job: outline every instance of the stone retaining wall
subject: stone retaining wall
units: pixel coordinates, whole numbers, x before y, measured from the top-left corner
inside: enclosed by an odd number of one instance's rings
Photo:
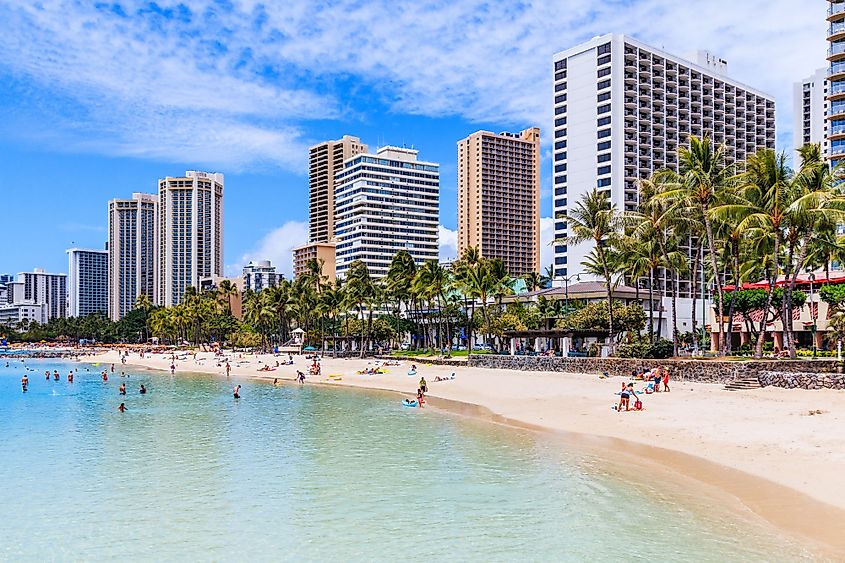
[[[736,379],[751,376],[761,377],[765,373],[837,374],[836,359],[800,360],[758,360],[736,361],[689,359],[650,360],[619,358],[567,358],[553,357],[480,355],[469,358],[469,365],[475,367],[524,371],[545,371],[602,374],[606,372],[613,376],[627,376],[635,369],[665,366],[670,370],[671,378],[677,380],[716,383],[727,383]],[[791,381],[800,381],[797,377]],[[798,387],[805,387],[801,383]]]
[[[815,373],[798,372],[796,373],[772,372],[764,372],[758,376],[762,386],[774,386],[791,389],[799,388],[802,389],[820,389],[824,388],[841,390],[845,389],[845,375],[841,374]]]

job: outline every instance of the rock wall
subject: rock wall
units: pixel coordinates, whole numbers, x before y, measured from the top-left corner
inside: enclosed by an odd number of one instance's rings
[[[824,388],[841,390],[845,389],[845,375],[841,374],[817,373],[798,372],[796,373],[774,372],[764,372],[758,376],[762,386],[774,386],[792,389],[820,389]]]
[[[753,360],[739,361],[688,359],[651,360],[619,358],[573,358],[522,356],[472,356],[469,361],[469,365],[475,367],[524,371],[544,371],[601,374],[606,372],[612,376],[627,376],[634,370],[663,366],[669,369],[671,378],[677,380],[716,383],[727,383],[736,379],[752,376],[758,377],[765,386],[761,377],[764,373],[793,374],[836,374],[836,359],[798,360]],[[796,377],[790,381],[798,381],[801,379]],[[781,381],[774,377],[771,381]]]

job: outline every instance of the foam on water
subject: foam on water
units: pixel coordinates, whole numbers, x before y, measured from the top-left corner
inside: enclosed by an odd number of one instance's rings
[[[558,442],[530,432],[509,429],[439,412],[403,408],[398,399],[380,394],[305,386],[278,386],[243,380],[242,400],[233,400],[230,380],[196,376],[173,377],[129,370],[126,380],[116,373],[104,384],[96,368],[45,360],[26,362],[37,374],[56,369],[63,375],[60,383],[31,376],[28,394],[20,393],[21,363],[0,368],[0,433],[3,449],[0,465],[0,522],[4,522],[0,560],[139,558],[161,560],[569,560],[751,561],[794,560],[812,555],[761,524],[680,494],[646,478],[621,479],[593,454],[565,451]],[[65,378],[72,367],[80,368],[72,385]],[[126,383],[128,397],[118,396],[119,383]],[[124,400],[129,411],[121,415],[116,408]],[[138,395],[141,382],[150,392]]]

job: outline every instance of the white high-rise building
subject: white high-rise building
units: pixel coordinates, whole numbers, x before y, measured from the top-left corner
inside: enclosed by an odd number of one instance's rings
[[[281,276],[276,273],[276,269],[269,260],[261,260],[263,261],[251,262],[243,268],[243,286],[245,290],[250,290],[257,292],[270,287],[275,287]]]
[[[223,202],[224,174],[195,171],[187,171],[184,177],[167,177],[159,181],[159,234],[158,263],[155,301],[158,305],[172,306],[180,303],[187,287],[191,286],[199,289],[201,279],[215,276],[222,277],[224,266],[223,246],[224,242],[223,219],[224,215]]]
[[[109,268],[108,251],[102,250],[72,248],[67,250],[69,262],[68,271],[68,317],[83,317],[95,313],[108,314],[108,274]]]
[[[418,264],[438,259],[439,189],[439,163],[417,161],[417,150],[385,145],[374,154],[358,154],[345,161],[343,171],[336,176],[335,199],[336,270],[338,278],[345,276],[352,262],[362,260],[374,277],[384,276],[393,257],[399,250],[407,250]]]
[[[811,76],[793,84],[793,168],[797,169],[801,165],[798,150],[807,143],[820,144],[823,156],[827,156],[826,119],[826,98],[828,89],[827,74],[827,69],[823,68],[818,70]]]
[[[108,315],[113,321],[118,321],[134,308],[138,296],[144,294],[153,302],[157,248],[157,215],[158,195],[134,193],[131,199],[116,199],[109,201],[108,284]]]
[[[608,33],[553,56],[554,74],[553,204],[555,218],[566,212],[586,193],[596,189],[606,194],[619,211],[635,210],[638,200],[638,180],[662,168],[678,168],[678,148],[685,145],[690,134],[700,137],[708,134],[718,144],[725,143],[729,162],[740,161],[762,148],[775,148],[775,102],[773,97],[725,76],[727,62],[706,52],[696,52],[696,63],[683,59],[624,35]],[[587,243],[578,245],[555,245],[555,276],[584,274],[582,263],[592,247]],[[559,218],[555,224],[555,237],[560,240],[568,234],[565,221]],[[690,280],[682,280],[679,296],[690,297]]]
[[[43,324],[54,318],[62,318],[67,316],[67,274],[57,274],[47,273],[37,268],[32,272],[25,272],[17,274],[16,280],[6,284],[6,304],[0,307],[0,324],[16,324],[22,321],[35,321]]]

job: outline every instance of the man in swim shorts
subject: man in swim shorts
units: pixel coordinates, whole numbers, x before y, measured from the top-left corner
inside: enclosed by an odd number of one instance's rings
[[[239,392],[241,388],[241,385],[237,385],[233,390],[233,395],[235,399],[239,399],[240,397]]]

